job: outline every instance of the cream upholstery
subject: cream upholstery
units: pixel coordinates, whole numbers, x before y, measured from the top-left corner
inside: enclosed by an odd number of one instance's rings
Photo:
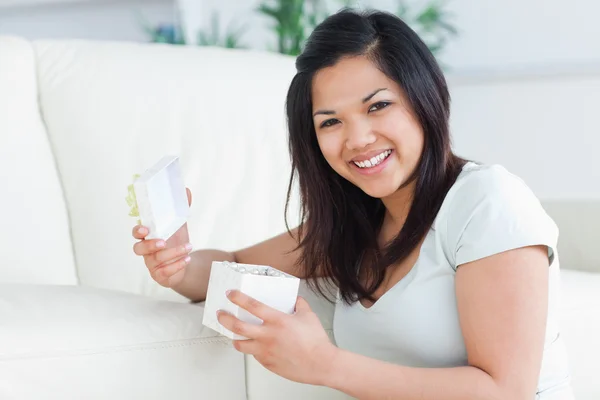
[[[296,384],[273,375],[250,357],[241,356],[223,339],[201,325],[202,305],[194,305],[151,280],[140,258],[133,255],[130,232],[135,221],[127,216],[126,189],[132,177],[166,154],[180,154],[186,181],[194,195],[189,227],[192,243],[198,248],[236,249],[285,230],[283,215],[289,168],[283,101],[295,67],[292,58],[269,53],[142,44],[69,41],[29,41],[12,37],[0,37],[0,168],[2,172],[0,249],[0,398],[5,399],[244,399],[342,399],[348,397],[328,389]],[[572,355],[574,383],[578,399],[600,399],[600,388],[592,373],[600,356],[597,339],[600,335],[597,293],[600,289],[600,274],[564,270],[564,332]],[[561,266],[600,273],[594,238],[600,220],[599,201],[583,206],[569,201],[545,204],[562,229]],[[306,294],[328,330],[334,310],[330,304]],[[295,201],[290,216],[292,226],[298,215]]]
[[[0,270],[3,282],[43,283],[48,284],[77,284],[77,278],[70,236],[67,206],[63,194],[54,156],[38,105],[39,89],[37,83],[36,56],[30,43],[16,39],[5,39],[0,44],[0,166],[2,207],[0,207],[0,217],[3,227],[0,231],[0,240],[2,251]],[[52,268],[48,268],[46,260],[52,260]]]
[[[200,397],[242,399],[245,395],[243,355],[231,347],[230,343],[201,325],[202,314],[199,307],[181,303],[160,301],[122,292],[116,292],[84,286],[66,286],[19,284],[2,284],[0,288],[0,300],[2,315],[0,371],[3,377],[0,392],[3,399],[139,399],[196,399]]]
[[[600,240],[600,201],[588,200],[555,200],[543,202],[544,207],[560,228],[559,249],[562,265],[566,265],[570,269],[600,273],[600,252],[598,248]]]

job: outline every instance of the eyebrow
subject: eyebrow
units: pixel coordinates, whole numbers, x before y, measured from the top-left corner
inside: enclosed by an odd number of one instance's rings
[[[362,103],[365,103],[371,99],[378,93],[383,90],[387,90],[387,88],[379,88],[374,91],[362,99]],[[335,111],[331,110],[317,110],[313,115],[313,117],[320,114],[325,115],[331,115],[335,114]]]

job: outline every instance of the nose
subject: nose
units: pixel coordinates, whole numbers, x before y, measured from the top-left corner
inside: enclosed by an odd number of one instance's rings
[[[376,136],[368,122],[360,121],[355,121],[351,124],[347,124],[346,140],[345,144],[348,150],[359,150],[368,146],[376,141]]]

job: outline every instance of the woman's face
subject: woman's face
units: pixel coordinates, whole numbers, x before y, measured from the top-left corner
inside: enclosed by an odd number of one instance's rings
[[[318,142],[323,155],[331,167],[340,175],[358,187],[370,196],[382,199],[394,194],[407,180],[417,167],[424,146],[424,135],[399,85],[390,79],[365,57],[343,58],[335,65],[319,71],[315,76],[312,83],[313,118]]]

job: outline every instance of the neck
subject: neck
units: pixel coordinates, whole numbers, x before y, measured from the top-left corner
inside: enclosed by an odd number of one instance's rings
[[[395,230],[399,231],[405,222],[411,207],[414,196],[414,193],[416,184],[414,180],[408,185],[400,189],[391,195],[381,199],[386,209],[386,214],[385,219],[388,219],[390,225],[394,227]]]

